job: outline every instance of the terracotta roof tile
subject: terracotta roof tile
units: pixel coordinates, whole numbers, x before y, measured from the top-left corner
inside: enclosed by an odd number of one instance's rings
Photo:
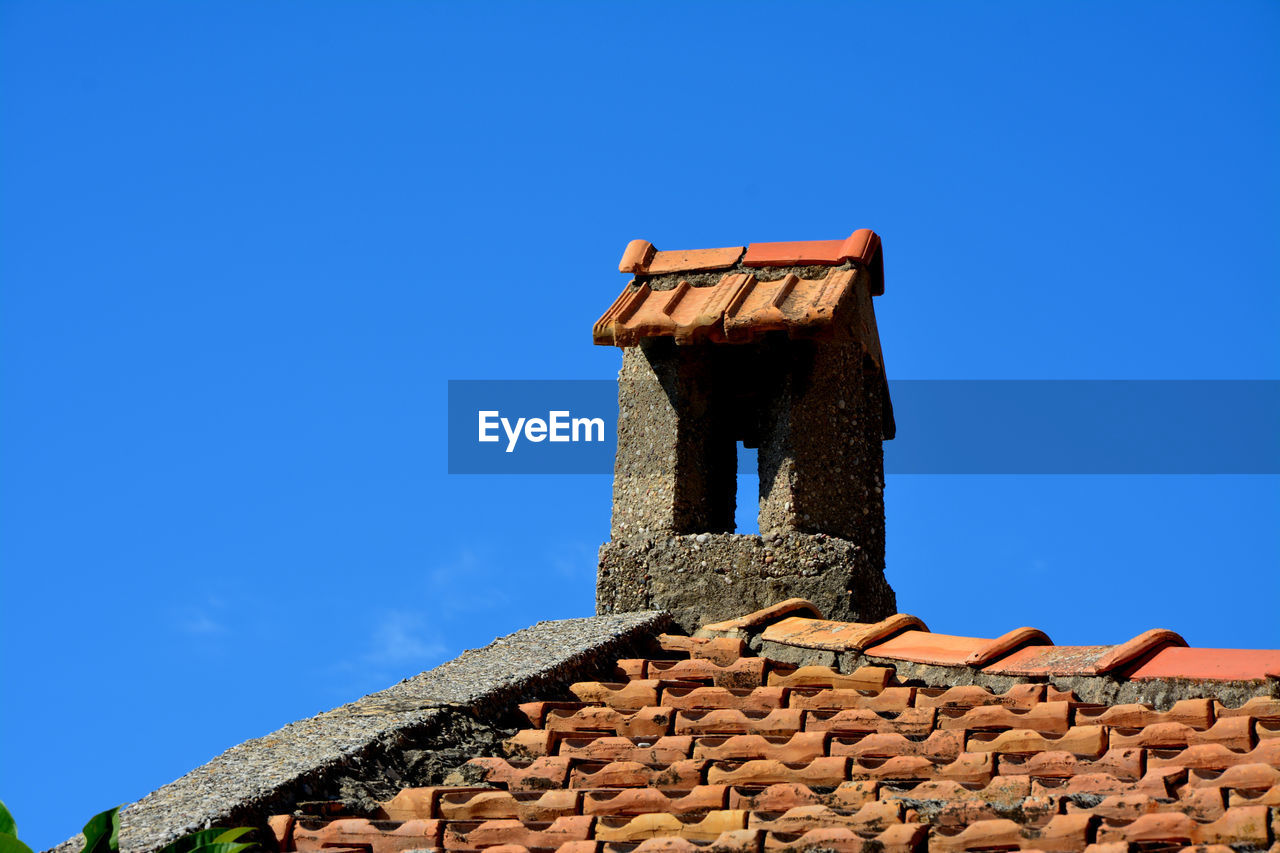
[[[835,711],[809,711],[806,715],[804,724],[807,731],[826,731],[840,734],[871,733],[897,734],[910,737],[924,737],[934,730],[936,720],[934,709],[910,708],[884,715],[873,710],[862,708],[854,708]]]
[[[589,736],[567,737],[560,742],[558,754],[569,758],[597,761],[634,761],[653,766],[669,764],[689,757],[693,741],[690,736],[665,736],[657,738],[632,738],[613,736]]]
[[[902,824],[903,808],[899,803],[887,801],[871,801],[856,810],[834,810],[828,806],[820,804],[795,806],[776,816],[758,812],[749,813],[751,827],[772,833],[800,835],[809,830],[841,827],[861,833],[880,833],[891,825]]]
[[[730,807],[769,813],[783,812],[794,807],[804,805],[823,805],[841,809],[856,809],[877,799],[878,782],[860,780],[843,782],[831,789],[820,786],[816,788],[800,783],[781,783],[770,785],[762,789],[742,786],[736,786],[728,788]]]
[[[1214,702],[1214,714],[1218,717],[1241,716],[1251,716],[1259,720],[1280,721],[1280,698],[1274,698],[1255,695],[1236,707],[1229,707],[1219,702]]]
[[[722,342],[748,341],[768,332],[781,331],[798,336],[853,335],[864,342],[879,363],[880,353],[869,298],[883,293],[883,266],[879,236],[863,228],[844,240],[791,243],[764,243],[743,247],[662,252],[643,240],[633,240],[626,248],[618,269],[636,276],[595,324],[592,338],[599,345],[632,346],[647,337],[668,336],[683,344],[703,340]],[[766,275],[760,267],[796,268]],[[813,272],[813,266],[835,267],[828,271]],[[859,297],[855,282],[864,280]],[[669,275],[673,280],[655,281]]]
[[[570,787],[578,789],[595,789],[651,787],[667,790],[691,790],[702,784],[705,773],[707,761],[690,759],[673,762],[665,767],[653,767],[634,761],[595,762],[583,761],[575,763],[570,781]]]
[[[1062,675],[1098,675],[1097,663],[1109,654],[1114,647],[1109,645],[1091,646],[1064,646],[1043,645],[1024,647],[988,665],[984,671],[998,675],[1029,676]]]
[[[781,708],[766,712],[747,712],[735,709],[726,709],[699,711],[695,710],[676,712],[675,733],[680,734],[753,734],[777,736],[794,734],[802,729],[804,724],[804,715],[802,710],[795,708]]]
[[[1130,677],[1135,680],[1162,678],[1177,678],[1215,680],[1260,680],[1275,672],[1280,672],[1280,650],[1206,649],[1169,647],[1160,650],[1153,658],[1138,668]]]
[[[707,780],[709,784],[768,786],[779,783],[797,783],[812,786],[834,787],[849,778],[847,774],[849,763],[848,759],[839,757],[822,757],[803,764],[791,766],[774,759],[760,759],[741,762],[716,762],[707,769]]]
[[[1129,729],[1139,729],[1163,723],[1178,723],[1202,730],[1210,727],[1215,720],[1214,703],[1208,699],[1185,699],[1174,702],[1171,708],[1165,711],[1158,711],[1147,705],[1135,704],[1079,706],[1074,710],[1078,721]]]
[[[1129,748],[1125,749],[1109,749],[1099,757],[1094,759],[1083,758],[1067,751],[1047,750],[1042,752],[1025,754],[1009,753],[1001,756],[1000,772],[1007,775],[1027,775],[1036,779],[1068,778],[1086,774],[1105,774],[1130,782],[1137,782],[1144,776],[1146,755],[1142,749]]]
[[[726,808],[729,788],[722,785],[701,785],[686,791],[664,791],[653,788],[637,788],[590,791],[585,793],[582,807],[584,813],[599,815],[636,815],[657,812],[665,812],[677,815]]]
[[[736,689],[720,687],[693,687],[669,687],[662,692],[662,705],[678,710],[736,709],[746,712],[770,711],[783,707],[788,692],[782,687],[762,687],[751,689]]]
[[[650,679],[660,679],[664,683],[694,681],[710,683],[716,686],[732,688],[751,688],[761,686],[764,678],[765,663],[763,659],[741,657],[728,664],[722,665],[706,659],[692,659],[672,661],[654,660],[649,662],[646,672]]]
[[[548,822],[562,816],[580,813],[580,796],[578,792],[558,789],[540,793],[520,794],[502,790],[489,789],[444,793],[439,800],[436,817],[454,821],[472,821],[488,819],[517,819],[526,822]]]
[[[1048,667],[1037,681],[1009,684],[1007,675],[989,675],[1000,660],[1029,661],[1027,643],[1048,640],[1030,628],[992,640],[929,634],[919,623],[901,621],[864,652],[877,663],[857,668],[868,626],[830,624],[781,609],[714,628],[740,634],[730,639],[658,637],[664,657],[628,658],[609,665],[626,680],[574,683],[570,702],[551,697],[519,706],[529,724],[506,740],[506,757],[473,757],[443,786],[405,789],[382,805],[379,820],[351,817],[325,806],[270,823],[283,848],[306,853],[405,853],[410,849],[497,853],[707,853],[796,851],[812,845],[869,853],[1007,849],[1112,853],[1216,846],[1239,853],[1275,845],[1280,793],[1280,702],[1253,656],[1217,698],[1225,664],[1205,669],[1175,635],[1150,631],[1129,643],[1037,658]],[[799,665],[754,655],[750,648],[764,635],[817,655],[829,655],[837,642],[849,642],[843,667]],[[1155,690],[1161,705],[1104,701],[1120,690]],[[949,685],[945,674],[929,680],[934,671],[1003,684],[1003,693],[980,684]],[[1100,680],[1110,686],[1087,702],[1074,693]],[[1140,673],[1160,662],[1168,675]],[[942,669],[910,670],[920,659]]]
[[[415,819],[437,818],[441,816],[438,805],[440,797],[447,793],[461,798],[469,794],[485,792],[492,789],[484,788],[446,787],[421,787],[403,789],[390,800],[382,805],[381,816],[391,820],[404,821]]]
[[[1103,726],[1076,726],[1058,736],[1044,735],[1036,731],[1021,729],[1012,729],[1001,732],[970,732],[966,741],[969,751],[979,753],[993,752],[1005,754],[1038,754],[1058,751],[1070,753],[1078,757],[1097,758],[1107,751],[1108,733]]]
[[[916,692],[915,707],[966,709],[989,705],[1000,705],[1024,710],[1033,707],[1043,701],[1053,701],[1046,698],[1046,686],[1039,684],[1021,684],[1012,686],[1006,693],[996,693],[982,685],[963,685],[945,688],[919,688]]]
[[[665,651],[685,653],[692,658],[709,660],[722,665],[727,665],[746,654],[745,644],[741,639],[724,637],[724,638],[687,637],[675,635],[663,634],[658,637],[659,646]]]
[[[768,677],[769,686],[793,688],[826,688],[859,690],[877,692],[883,690],[893,675],[893,671],[887,667],[875,666],[860,667],[851,673],[843,673],[826,666],[802,666],[794,668],[783,666],[774,666]]]
[[[315,827],[304,824],[294,825],[292,840],[298,851],[305,851],[335,848],[350,848],[378,853],[402,853],[409,850],[440,846],[442,823],[436,820],[410,820],[394,828],[384,830],[367,819],[359,818],[338,819]]]
[[[789,689],[789,707],[813,711],[838,710],[864,710],[879,713],[899,713],[912,707],[916,696],[916,688],[907,686],[888,686],[878,692],[867,691],[850,688],[795,687]]]
[[[930,849],[944,852],[1007,848],[1020,849],[1037,849],[1047,851],[1083,851],[1088,844],[1095,819],[1089,815],[1055,815],[1047,825],[1041,828],[1030,829],[1008,819],[983,820],[972,823],[955,835],[948,835],[935,829],[930,835]]]
[[[634,274],[657,275],[686,271],[727,269],[737,264],[744,251],[742,246],[711,249],[671,251],[656,251],[650,242],[642,240],[633,240],[627,246],[619,265],[619,272]]]
[[[862,651],[869,646],[911,629],[928,630],[922,621],[915,617],[905,614],[896,615],[875,623],[849,623],[801,617],[788,617],[768,625],[761,634],[761,639],[799,647],[843,651]]]
[[[833,265],[848,261],[869,264],[880,249],[880,238],[870,229],[859,229],[844,240],[760,243],[749,244],[742,259],[745,266],[755,267],[822,264]]]
[[[1063,701],[1051,702],[1041,702],[1029,708],[1015,710],[999,704],[977,706],[967,709],[951,707],[945,707],[939,711],[937,722],[939,728],[945,730],[950,729],[996,731],[1012,729],[1029,729],[1044,734],[1062,735],[1068,731],[1072,717],[1070,703]]]
[[[1035,644],[1051,645],[1051,641],[1043,632],[1032,628],[1019,628],[993,640],[939,634],[918,630],[906,631],[865,650],[868,655],[875,657],[886,657],[927,664],[981,666],[1024,646]]]
[[[695,286],[683,280],[672,289],[654,290],[646,283],[627,287],[592,330],[595,344],[626,347],[636,345],[643,338],[672,336],[679,345],[701,341],[728,342],[747,342],[769,332],[780,331],[797,338],[859,334],[857,329],[845,325],[839,318],[856,298],[854,290],[855,272],[838,269],[821,278],[803,278],[790,274],[776,281],[763,281],[749,273],[728,273],[712,286]]]
[[[603,817],[598,819],[595,834],[598,840],[608,842],[636,842],[651,838],[671,836],[697,841],[713,841],[723,833],[746,828],[747,813],[743,811],[718,810],[709,812],[700,819],[685,820],[675,814],[661,813],[650,813],[629,818],[621,817]]]
[[[531,720],[535,726],[543,726],[551,732],[570,732],[603,731],[626,737],[657,736],[669,732],[671,725],[673,712],[670,708],[648,707],[629,713],[608,707],[585,706],[575,709],[553,709],[541,719]]]
[[[581,701],[591,703],[602,703],[611,708],[623,710],[634,710],[658,705],[659,682],[655,680],[635,680],[626,682],[582,682],[572,685],[572,691]]]
[[[773,759],[789,763],[805,763],[827,754],[827,735],[823,732],[798,732],[788,737],[769,737],[755,734],[699,737],[695,743],[693,757],[717,760],[740,760]]]
[[[846,755],[856,758],[891,758],[895,756],[919,756],[927,758],[936,763],[948,763],[957,759],[964,748],[964,733],[955,731],[934,731],[922,738],[910,738],[897,732],[881,732],[846,735],[834,735],[830,740],[830,755]]]

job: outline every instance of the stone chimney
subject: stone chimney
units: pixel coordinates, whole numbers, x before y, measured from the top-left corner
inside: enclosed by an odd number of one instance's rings
[[[893,438],[894,424],[871,299],[884,291],[880,237],[865,228],[842,240],[763,244],[691,251],[657,251],[648,241],[632,241],[623,256],[619,271],[635,276],[593,328],[594,343],[622,347],[611,539],[601,547],[597,587],[598,613],[667,609],[688,629],[797,597],[809,599],[830,619],[868,622],[896,613],[895,595],[884,578],[883,440]],[[737,443],[759,448],[759,536],[735,534]]]

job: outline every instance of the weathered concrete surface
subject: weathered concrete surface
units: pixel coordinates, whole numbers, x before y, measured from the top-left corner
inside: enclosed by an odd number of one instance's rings
[[[832,666],[841,672],[852,672],[862,665],[893,667],[898,683],[939,688],[968,685],[976,685],[998,693],[1006,692],[1012,685],[1027,683],[1047,683],[1058,689],[1072,691],[1079,701],[1109,705],[1131,703],[1147,704],[1159,710],[1168,710],[1178,700],[1194,698],[1213,698],[1232,708],[1238,707],[1251,698],[1258,696],[1280,697],[1280,679],[1272,678],[1255,681],[1220,681],[1177,679],[1156,679],[1133,681],[1116,674],[1057,677],[1033,677],[994,675],[973,667],[932,665],[872,656],[857,652],[836,652],[762,640],[758,632],[748,640],[749,647],[758,654],[773,660],[802,665]]]
[[[760,494],[759,531],[792,531],[827,534],[858,543],[863,572],[883,572],[885,540],[883,449],[885,395],[882,371],[856,342],[790,342],[765,356],[778,369],[771,381],[773,387],[761,411],[759,458]]]
[[[669,611],[680,626],[690,633],[707,623],[735,617],[790,598],[803,598],[814,603],[823,614],[848,621],[875,622],[896,612],[896,597],[882,573],[854,542],[820,534],[777,532],[762,536],[706,533],[675,536],[635,536],[606,543],[601,547],[597,586],[597,610],[602,613],[655,609]]]
[[[299,801],[342,798],[359,811],[407,786],[438,783],[452,769],[474,755],[493,754],[500,740],[519,724],[516,705],[528,697],[569,698],[568,684],[608,673],[618,658],[651,653],[654,639],[672,620],[664,613],[646,612],[538,623],[375,694],[231,748],[208,763],[123,809],[121,816],[121,849],[130,853],[148,853],[189,832],[210,825],[247,825],[263,827],[269,815],[291,812]],[[78,836],[53,849],[62,853],[77,851],[83,842]]]

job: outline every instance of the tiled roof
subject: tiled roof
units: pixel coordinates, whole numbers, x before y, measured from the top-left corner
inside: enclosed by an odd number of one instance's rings
[[[618,269],[635,276],[593,328],[594,342],[603,345],[630,346],[647,337],[672,336],[679,344],[703,340],[732,343],[752,340],[765,333],[781,331],[796,337],[819,337],[849,334],[867,339],[867,330],[855,328],[860,317],[853,304],[859,300],[855,285],[861,271],[866,271],[866,299],[883,293],[883,265],[880,238],[872,231],[862,228],[843,240],[751,244],[747,246],[681,251],[657,251],[649,241],[633,240],[625,250]],[[765,268],[784,268],[767,274]]]
[[[393,853],[417,848],[504,853],[554,849],[562,853],[782,851],[814,848],[871,853],[1010,850],[1091,851],[1210,849],[1215,851],[1280,850],[1280,700],[1276,691],[1280,652],[1189,649],[1175,633],[1155,631],[1116,646],[1056,647],[1042,631],[1023,628],[990,640],[933,634],[916,618],[902,615],[872,625],[824,621],[809,604],[792,601],[737,620],[706,626],[697,637],[662,635],[652,657],[619,660],[600,680],[574,683],[569,696],[534,697],[520,707],[527,724],[506,742],[504,755],[472,757],[443,786],[404,789],[373,815],[351,815],[336,803],[272,820],[285,850]],[[1144,690],[1149,702],[1096,701],[1098,694]]]

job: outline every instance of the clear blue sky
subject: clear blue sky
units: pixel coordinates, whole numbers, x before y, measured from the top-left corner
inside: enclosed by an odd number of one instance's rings
[[[609,478],[451,478],[445,473],[444,384],[451,378],[611,378],[620,353],[590,345],[589,327],[622,286],[616,260],[633,236],[673,249],[843,236],[864,225],[884,236],[888,292],[876,303],[889,371],[896,378],[1280,378],[1280,6],[1273,3],[752,4],[116,3],[5,2],[0,7],[0,601],[0,790],[33,846],[54,844],[98,810],[139,797],[236,743],[384,686],[533,621],[592,612],[595,548],[608,535]],[[902,607],[940,631],[990,636],[1031,623],[1061,643],[1118,641],[1159,625],[1208,646],[1280,646],[1276,477],[895,477],[887,483],[888,571]]]

